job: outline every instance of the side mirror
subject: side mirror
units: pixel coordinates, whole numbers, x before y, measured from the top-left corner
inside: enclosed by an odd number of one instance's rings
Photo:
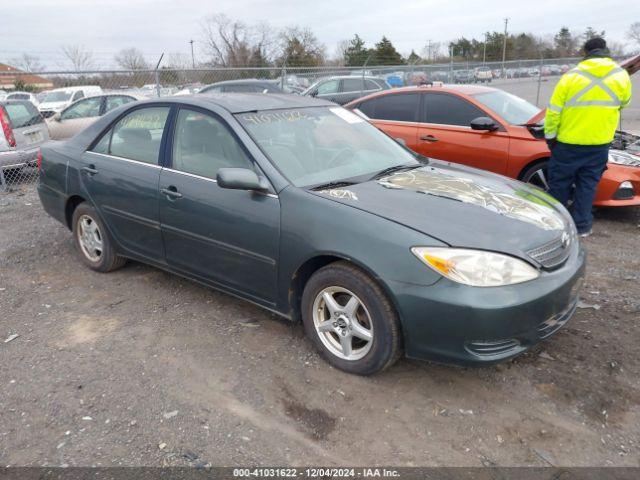
[[[483,117],[478,117],[474,119],[470,122],[470,126],[472,130],[493,131],[497,130],[499,128],[497,124],[491,118],[482,116]]]
[[[405,147],[407,146],[406,143],[406,141],[402,138],[394,138],[395,141],[399,144]]]
[[[260,178],[253,170],[245,168],[220,168],[217,173],[217,182],[219,187],[229,189],[265,192],[269,190],[269,184],[265,178]]]
[[[56,112],[52,118],[54,121],[59,122],[61,121],[61,114],[59,111],[57,114]]]
[[[318,94],[318,90],[312,90],[309,95],[312,97],[316,97]]]

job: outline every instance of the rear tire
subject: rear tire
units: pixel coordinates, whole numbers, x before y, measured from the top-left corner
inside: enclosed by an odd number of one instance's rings
[[[402,343],[398,316],[389,298],[380,286],[368,275],[358,268],[346,262],[340,261],[326,266],[314,273],[306,284],[302,298],[302,317],[306,333],[328,363],[339,369],[349,373],[361,375],[371,375],[386,369],[398,360],[402,352]]]
[[[72,219],[72,229],[75,243],[83,263],[91,269],[103,273],[112,271],[122,267],[126,262],[126,258],[118,256],[113,246],[113,243],[105,226],[94,208],[87,203],[81,203],[75,208]]]

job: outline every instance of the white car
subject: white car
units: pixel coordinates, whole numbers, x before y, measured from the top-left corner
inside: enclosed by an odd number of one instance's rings
[[[51,117],[76,101],[86,97],[99,95],[103,93],[100,86],[75,86],[60,88],[49,91],[42,101],[37,107],[45,119]]]
[[[6,96],[6,100],[23,100],[30,101],[34,106],[38,106],[39,102],[35,94],[28,92],[19,91],[15,91],[10,93]]]

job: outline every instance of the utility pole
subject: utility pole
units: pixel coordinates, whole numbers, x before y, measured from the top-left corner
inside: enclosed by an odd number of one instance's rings
[[[485,36],[483,50],[483,67],[486,63],[486,50],[487,44],[488,32],[485,32]]]
[[[427,61],[430,61],[431,59],[431,44],[432,40],[430,39],[428,39],[427,42]]]
[[[194,41],[192,38],[189,42],[191,47],[192,66],[193,69],[195,69],[195,61],[194,52],[194,48],[193,43],[194,45]]]
[[[505,75],[505,69],[506,49],[507,33],[507,29],[509,18],[504,18],[505,25],[503,43],[502,64],[502,76],[504,79]]]

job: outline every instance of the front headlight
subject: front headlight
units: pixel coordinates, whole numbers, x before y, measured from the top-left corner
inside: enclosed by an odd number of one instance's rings
[[[451,280],[467,285],[481,287],[488,287],[510,285],[528,281],[539,277],[539,272],[533,266],[521,260],[510,256],[492,252],[477,250],[440,247],[412,247],[411,252],[428,266],[437,272]]]
[[[610,151],[608,161],[610,163],[627,166],[640,167],[640,157],[638,157],[622,151],[614,150],[616,151]]]

